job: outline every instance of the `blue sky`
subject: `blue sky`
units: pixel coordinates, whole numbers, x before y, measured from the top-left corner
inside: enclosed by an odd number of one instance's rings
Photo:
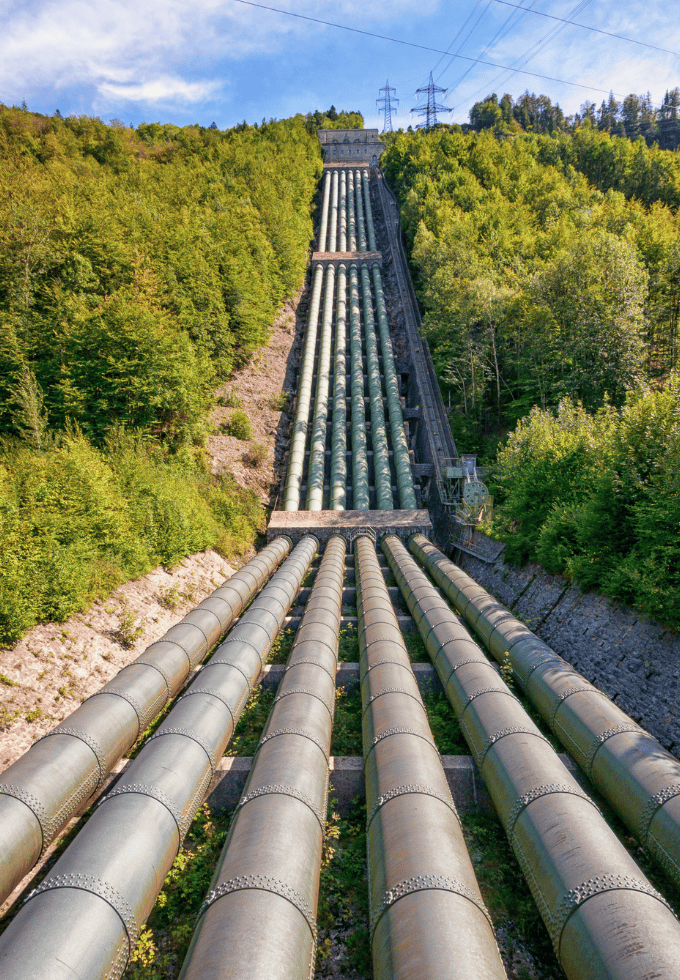
[[[249,122],[330,107],[362,110],[368,126],[380,125],[375,101],[387,77],[401,99],[395,125],[409,125],[416,88],[427,83],[429,71],[448,92],[443,100],[455,109],[446,119],[463,123],[473,102],[492,91],[518,95],[526,89],[547,94],[571,114],[588,98],[598,104],[609,89],[622,94],[650,91],[654,101],[661,102],[666,89],[680,84],[680,55],[666,54],[566,25],[553,38],[546,35],[561,26],[529,11],[521,12],[493,0],[334,0],[333,4],[296,0],[270,0],[275,6],[456,53],[592,86],[591,90],[499,70],[324,26],[223,0],[0,0],[4,27],[0,41],[0,101],[12,105],[25,100],[31,110],[93,115],[135,124],[144,121],[232,125],[246,118]],[[640,0],[582,0],[515,0],[522,5],[680,52],[680,23],[672,4]]]

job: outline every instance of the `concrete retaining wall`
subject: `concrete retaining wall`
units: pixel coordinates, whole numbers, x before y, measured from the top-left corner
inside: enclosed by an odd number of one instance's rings
[[[481,585],[492,593],[568,662],[599,688],[680,759],[680,636],[633,610],[619,606],[607,599],[592,593],[583,594],[578,587],[561,577],[548,574],[540,566],[531,564],[519,569],[505,565],[502,554],[491,563],[456,550],[453,560]],[[477,533],[472,547],[490,558],[497,552],[499,546]]]

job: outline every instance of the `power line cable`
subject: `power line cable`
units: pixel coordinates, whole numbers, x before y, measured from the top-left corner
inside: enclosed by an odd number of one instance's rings
[[[506,78],[510,78],[515,73],[522,73],[523,67],[565,28],[566,24],[559,27],[553,27],[518,58],[514,67],[504,70],[494,79],[490,83],[486,83],[472,95],[463,100],[462,106],[476,98],[478,94],[491,86],[491,90],[495,90]],[[582,0],[571,10],[572,14],[581,12],[592,0]]]
[[[587,25],[578,23],[569,19],[565,19],[537,10],[532,9],[532,13],[542,17],[558,21],[596,33],[612,38],[625,41],[656,50],[660,52],[668,53],[680,58],[680,52],[678,52],[651,44],[638,39],[620,35]],[[510,2],[510,0],[494,0],[494,2],[519,9],[526,9],[515,3]]]
[[[481,2],[481,0],[476,0],[468,16],[458,31],[448,48],[446,54],[448,55],[474,14],[475,11]],[[441,62],[446,55],[441,55],[432,70],[434,73]]]
[[[437,54],[450,55],[449,51],[428,46],[344,25],[297,13],[287,10],[254,2],[254,0],[231,0],[231,2],[282,14],[291,17],[361,35],[402,45]],[[589,85],[512,67],[459,54],[454,56],[459,59],[480,64],[485,66],[523,74],[538,78],[609,95],[611,90],[605,90],[593,85]],[[623,94],[616,91],[615,95],[624,98]]]

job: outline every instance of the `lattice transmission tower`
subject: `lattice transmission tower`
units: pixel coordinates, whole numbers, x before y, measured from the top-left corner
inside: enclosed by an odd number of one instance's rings
[[[436,99],[437,93],[445,94],[447,90],[436,85],[433,80],[432,71],[430,73],[428,86],[417,90],[415,94],[419,95],[423,93],[427,94],[427,103],[410,109],[412,113],[416,113],[426,117],[425,122],[418,123],[417,128],[424,128],[429,129],[437,125],[438,121],[437,116],[437,112],[452,112],[452,109],[442,104],[437,103]]]
[[[388,79],[385,86],[379,90],[381,94],[381,98],[377,99],[376,103],[379,107],[379,112],[384,113],[384,123],[382,133],[393,131],[392,120],[393,111],[396,115],[396,107],[399,103],[399,99],[395,98],[396,89],[389,86]]]

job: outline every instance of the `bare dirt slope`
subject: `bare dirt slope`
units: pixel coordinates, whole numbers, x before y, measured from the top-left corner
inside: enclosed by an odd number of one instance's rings
[[[232,405],[217,407],[213,416],[218,433],[209,439],[208,450],[212,457],[213,472],[229,471],[240,485],[255,492],[263,504],[273,504],[279,484],[290,419],[287,411],[290,406],[286,393],[291,390],[306,305],[302,292],[285,304],[274,323],[270,343],[254,356],[253,360],[229,380],[220,391]],[[219,431],[236,411],[246,412],[254,432],[251,440],[242,440]]]
[[[0,772],[25,752],[36,739],[50,730],[160,637],[190,609],[208,595],[235,571],[216,551],[208,551],[187,557],[171,573],[160,566],[140,579],[124,584],[103,601],[94,603],[84,613],[76,615],[62,624],[36,625],[12,650],[0,649]]]

